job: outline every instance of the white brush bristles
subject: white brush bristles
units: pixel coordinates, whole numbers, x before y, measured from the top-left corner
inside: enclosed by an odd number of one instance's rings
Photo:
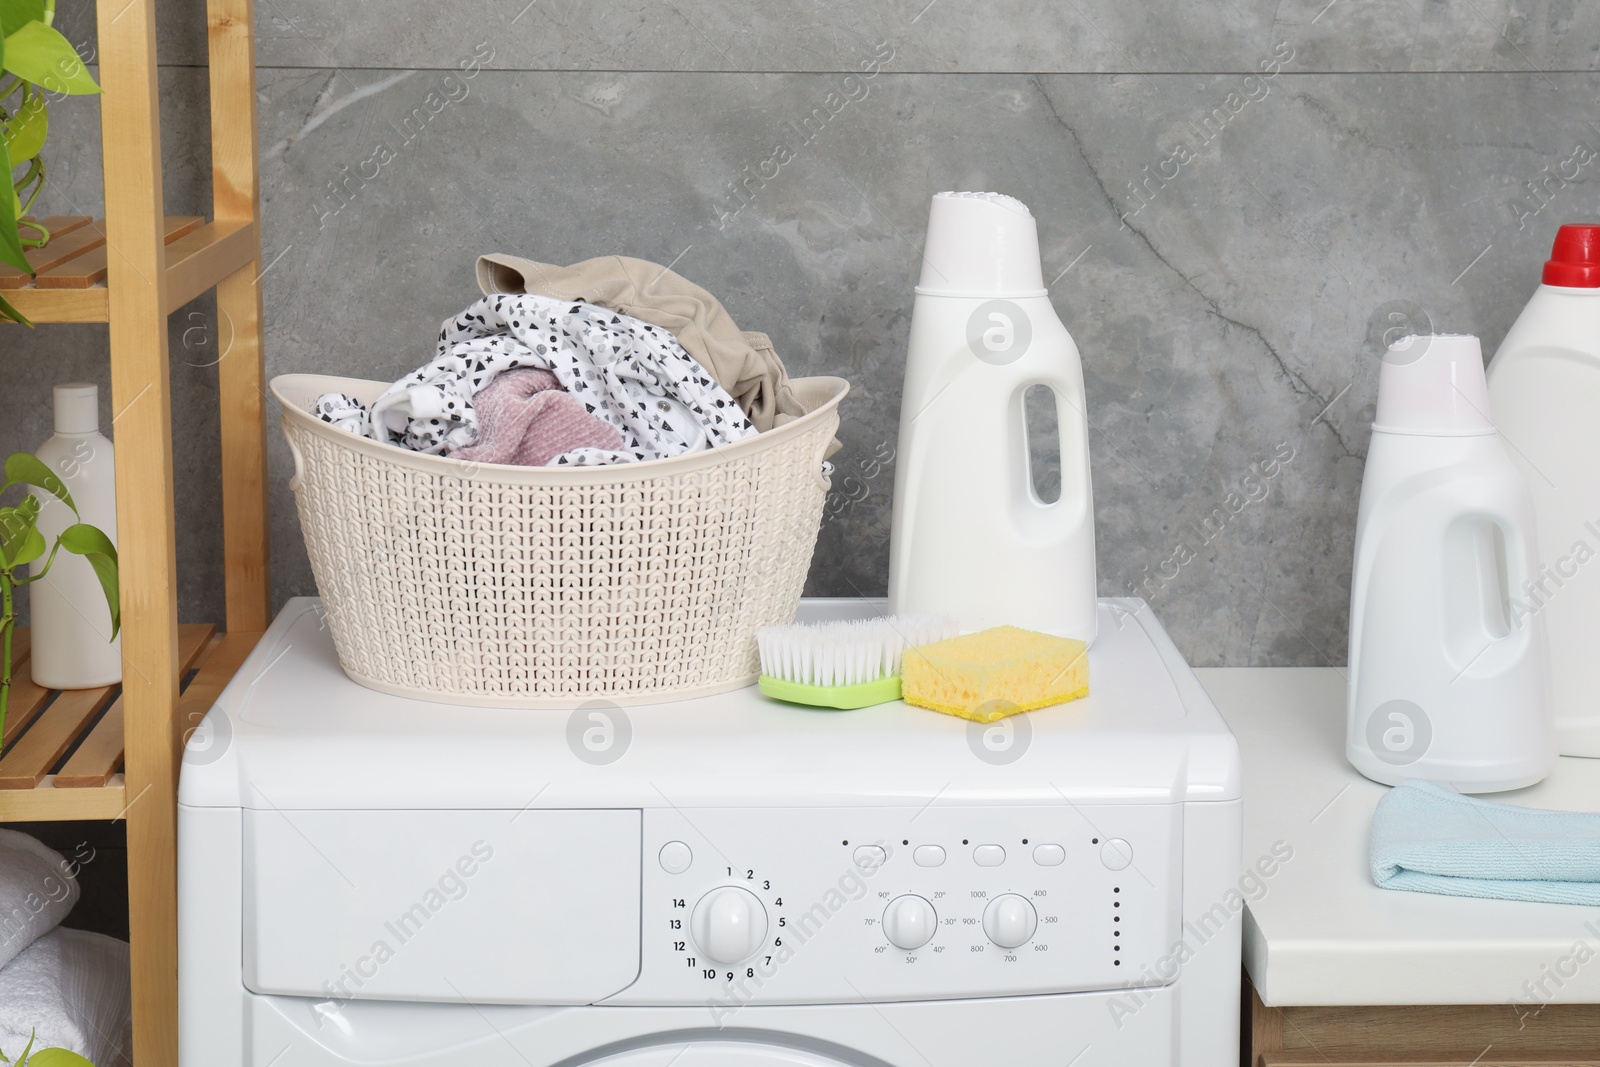
[[[955,620],[939,615],[920,613],[861,620],[763,627],[757,634],[762,674],[799,684],[826,687],[862,684],[900,673],[904,650],[957,636],[960,628]]]

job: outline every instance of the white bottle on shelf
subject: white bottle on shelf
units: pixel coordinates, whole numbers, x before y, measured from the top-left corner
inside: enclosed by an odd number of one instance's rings
[[[1540,781],[1554,768],[1556,753],[1544,616],[1526,604],[1522,590],[1537,573],[1535,517],[1530,492],[1492,424],[1479,342],[1474,336],[1409,337],[1389,350],[1380,369],[1377,409],[1361,490],[1352,578],[1346,756],[1361,774],[1390,786],[1410,777],[1441,782],[1470,793],[1517,789]]]
[[[61,550],[43,579],[29,584],[33,681],[47,689],[81,689],[117,684],[122,678],[120,636],[111,640],[112,620],[98,579],[87,559]],[[115,543],[117,538],[113,443],[99,432],[98,389],[94,384],[56,385],[54,392],[55,433],[34,454],[64,482],[78,510],[77,519],[66,505],[41,488],[33,491],[43,503],[37,526],[49,547],[66,527],[77,521],[97,527]],[[48,554],[31,565],[32,575],[43,571]]]
[[[1532,493],[1539,526],[1540,568],[1526,597],[1546,617],[1552,664],[1551,688],[1559,750],[1565,755],[1600,757],[1600,565],[1594,561],[1600,554],[1600,337],[1600,225],[1564,225],[1560,227],[1540,285],[1506,337],[1488,368],[1488,385],[1497,423]]]

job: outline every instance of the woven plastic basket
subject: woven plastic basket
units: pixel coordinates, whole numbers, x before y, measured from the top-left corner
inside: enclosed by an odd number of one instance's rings
[[[471,463],[414,453],[338,430],[308,413],[316,396],[335,389],[371,403],[386,383],[313,375],[285,375],[271,381],[296,469],[293,483],[306,546],[342,667],[352,679],[375,690],[440,702],[497,707],[574,707],[595,699],[622,705],[678,700],[744,687],[759,675],[755,633],[760,626],[791,621],[807,574],[829,485],[822,466],[849,384],[838,378],[797,379],[791,383],[810,413],[781,427],[712,451],[636,464],[561,469]]]

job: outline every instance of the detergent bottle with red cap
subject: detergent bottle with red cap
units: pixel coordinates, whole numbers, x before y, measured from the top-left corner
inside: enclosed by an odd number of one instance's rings
[[[1544,615],[1550,652],[1552,700],[1559,751],[1570,756],[1600,757],[1600,223],[1560,225],[1540,286],[1510,330],[1487,369],[1489,393],[1495,423],[1532,494],[1536,511],[1538,571],[1511,593],[1510,611],[1518,616]]]

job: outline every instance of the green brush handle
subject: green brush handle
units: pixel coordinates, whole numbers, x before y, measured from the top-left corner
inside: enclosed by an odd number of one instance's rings
[[[868,682],[847,686],[812,686],[789,681],[762,674],[759,679],[759,688],[762,693],[772,698],[795,704],[842,710],[856,709],[899,700],[901,696],[901,676],[894,675]]]

